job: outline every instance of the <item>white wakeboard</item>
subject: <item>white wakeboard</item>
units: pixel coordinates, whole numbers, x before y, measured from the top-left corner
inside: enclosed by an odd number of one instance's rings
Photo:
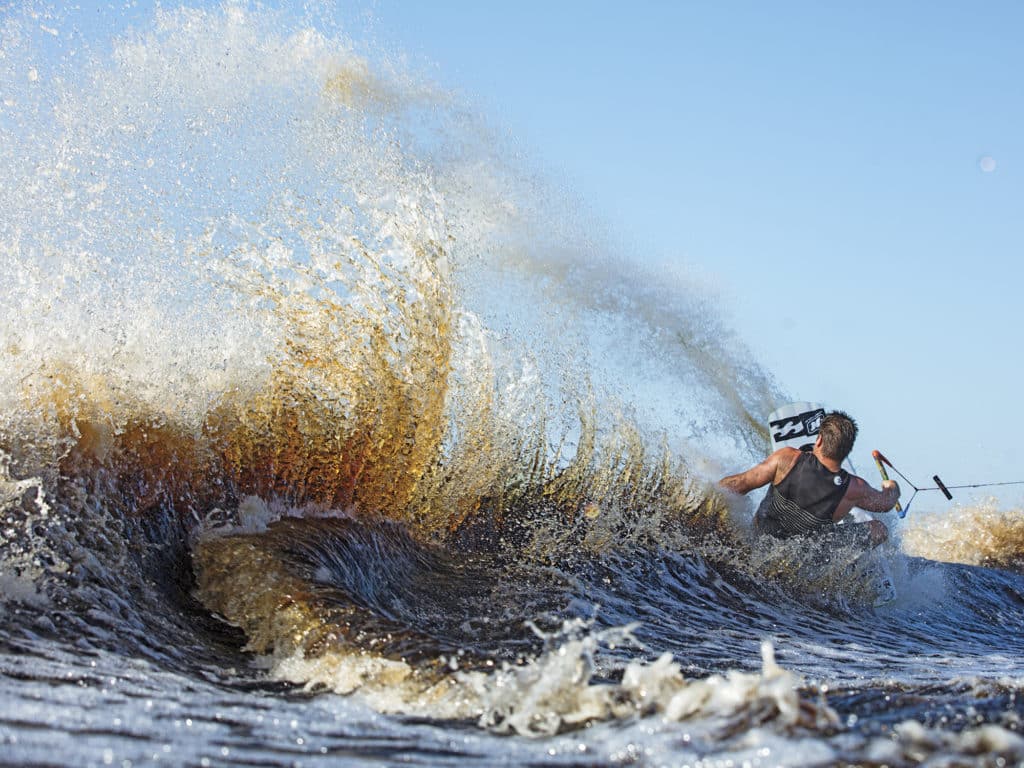
[[[802,448],[815,443],[821,424],[826,412],[822,405],[809,402],[797,402],[781,406],[769,415],[768,424],[771,441],[771,447],[773,452],[783,447]]]
[[[879,547],[871,550],[863,556],[869,562],[869,571],[872,575],[872,584],[875,595],[873,606],[877,608],[893,602],[897,596],[894,580],[888,560]]]

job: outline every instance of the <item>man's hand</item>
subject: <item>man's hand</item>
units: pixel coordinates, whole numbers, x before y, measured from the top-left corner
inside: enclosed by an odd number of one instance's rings
[[[896,481],[889,479],[883,481],[881,485],[883,492],[894,492],[894,500],[898,500],[901,494],[900,489]]]

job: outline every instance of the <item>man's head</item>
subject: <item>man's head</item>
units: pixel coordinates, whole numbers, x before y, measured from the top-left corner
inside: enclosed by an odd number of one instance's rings
[[[829,413],[823,418],[819,430],[819,437],[822,453],[828,458],[841,462],[846,458],[852,449],[857,435],[857,426],[854,420],[847,414],[841,411],[834,411]]]

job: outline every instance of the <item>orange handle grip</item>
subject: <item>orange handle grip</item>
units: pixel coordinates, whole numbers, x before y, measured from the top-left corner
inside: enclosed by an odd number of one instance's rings
[[[877,450],[873,450],[872,455],[884,482],[890,480],[884,465],[892,466],[890,462]],[[902,507],[897,500],[895,507],[896,513],[902,513]]]

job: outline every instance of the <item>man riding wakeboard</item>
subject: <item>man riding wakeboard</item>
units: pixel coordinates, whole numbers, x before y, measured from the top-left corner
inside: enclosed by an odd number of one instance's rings
[[[781,447],[762,462],[742,473],[728,476],[719,481],[719,487],[742,496],[755,489],[771,484],[753,519],[756,532],[780,538],[826,534],[867,548],[877,546],[888,539],[888,529],[878,520],[836,526],[854,507],[870,512],[882,513],[890,511],[899,499],[900,491],[895,481],[887,480],[882,483],[882,490],[877,490],[861,478],[842,469],[841,464],[850,453],[857,435],[856,422],[844,412],[834,411],[823,417],[815,444],[803,448]]]

